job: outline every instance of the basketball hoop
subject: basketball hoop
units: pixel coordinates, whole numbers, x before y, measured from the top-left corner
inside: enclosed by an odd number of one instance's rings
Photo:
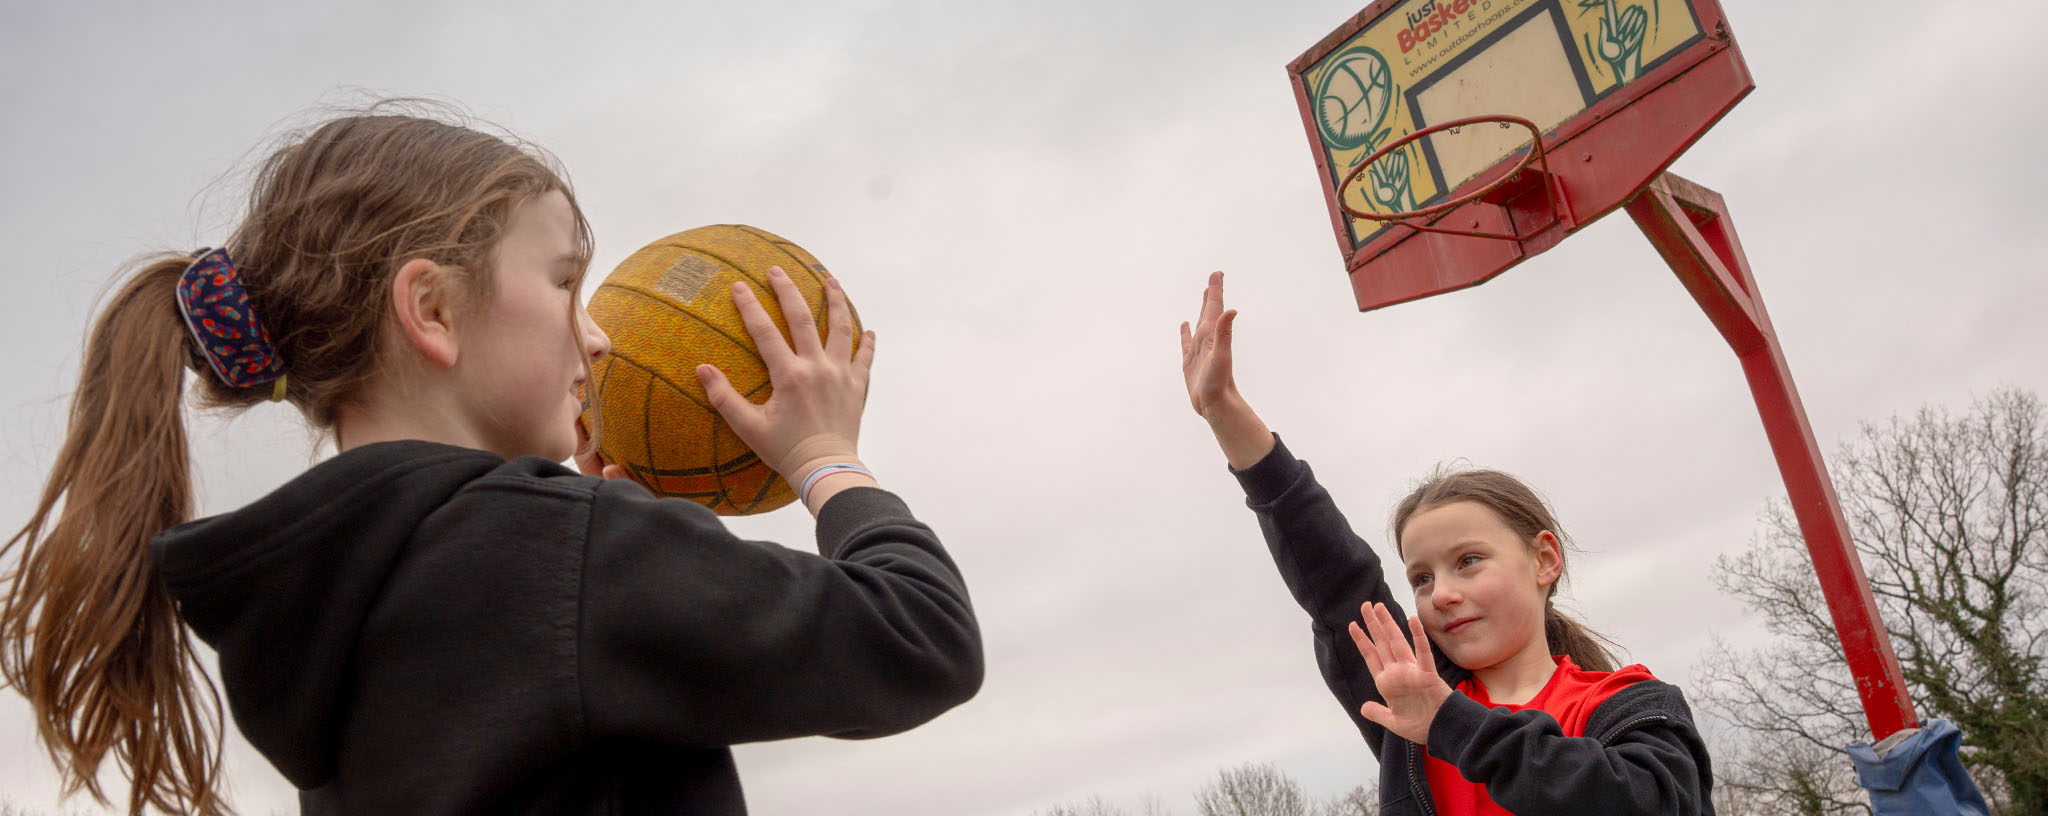
[[[1358,219],[1398,224],[1415,230],[1498,240],[1525,241],[1560,221],[1570,222],[1569,213],[1561,205],[1558,186],[1548,167],[1541,131],[1529,119],[1507,114],[1494,114],[1454,119],[1411,132],[1381,148],[1353,167],[1338,186],[1336,200],[1343,211]],[[1358,177],[1380,159],[1406,147],[1410,143],[1432,134],[1488,122],[1497,123],[1502,129],[1517,124],[1531,132],[1530,148],[1522,152],[1520,159],[1493,181],[1463,195],[1426,207],[1391,213],[1377,213],[1353,208],[1344,194]],[[1484,232],[1439,227],[1419,220],[1449,212],[1474,201],[1501,203],[1522,196],[1532,184],[1542,184],[1554,221],[1532,225],[1525,231],[1517,234]]]

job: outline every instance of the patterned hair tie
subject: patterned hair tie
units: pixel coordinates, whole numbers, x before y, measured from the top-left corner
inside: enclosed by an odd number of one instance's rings
[[[218,376],[232,388],[246,388],[275,380],[272,400],[282,398],[285,373],[268,334],[254,312],[247,293],[225,249],[202,249],[182,274],[177,289],[177,304],[203,357]]]

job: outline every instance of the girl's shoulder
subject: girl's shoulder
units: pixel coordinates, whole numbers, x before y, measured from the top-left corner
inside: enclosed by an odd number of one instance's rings
[[[1610,671],[1593,671],[1580,668],[1566,656],[1559,658],[1560,681],[1580,695],[1602,701],[1627,688],[1643,682],[1659,681],[1643,664],[1632,664]]]
[[[1556,656],[1557,670],[1547,685],[1533,698],[1517,708],[1542,710],[1554,717],[1567,736],[1592,736],[1598,734],[1602,714],[1636,707],[1626,699],[1617,706],[1609,705],[1616,697],[1640,686],[1643,690],[1630,696],[1648,698],[1661,696],[1661,687],[1670,689],[1639,663],[1609,671],[1594,671],[1580,668],[1567,656]]]
[[[1654,677],[1642,665],[1631,665],[1609,673],[1588,673],[1602,676],[1600,682],[1593,686],[1599,699],[1587,712],[1583,735],[1610,741],[1635,728],[1662,725],[1696,733],[1693,715],[1681,689],[1677,686]]]

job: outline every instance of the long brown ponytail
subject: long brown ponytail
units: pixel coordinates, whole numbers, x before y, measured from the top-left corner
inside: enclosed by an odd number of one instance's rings
[[[0,550],[18,555],[0,611],[0,674],[34,706],[40,739],[64,775],[66,795],[83,790],[106,802],[96,774],[111,751],[130,779],[129,811],[226,813],[219,784],[221,709],[219,694],[195,660],[191,641],[147,555],[148,540],[194,514],[190,459],[181,412],[188,364],[200,371],[191,381],[198,403],[240,409],[271,398],[272,385],[234,389],[197,364],[173,292],[192,256],[169,255],[144,262],[120,285],[91,330],[64,440],[33,516]],[[589,230],[564,178],[539,149],[437,118],[464,118],[444,106],[403,100],[332,120],[290,138],[257,169],[247,214],[226,246],[286,369],[285,397],[316,427],[326,428],[379,372],[392,274],[408,259],[427,258],[462,273],[471,297],[490,294],[493,254],[517,206],[552,190],[569,197],[585,262],[590,248]],[[577,338],[573,303],[563,327]]]
[[[1392,521],[1397,552],[1407,520],[1422,509],[1459,501],[1472,501],[1491,509],[1506,525],[1532,546],[1542,532],[1549,531],[1559,540],[1559,556],[1562,563],[1569,540],[1547,505],[1530,487],[1509,474],[1492,470],[1437,470],[1398,504]],[[1550,653],[1569,656],[1575,665],[1590,671],[1614,671],[1619,665],[1608,647],[1613,642],[1558,610],[1553,599],[1564,578],[1561,564],[1559,580],[1549,586],[1545,602],[1544,627]]]
[[[193,511],[188,449],[181,408],[188,345],[173,295],[179,277],[191,259],[172,256],[145,263],[118,289],[90,332],[63,444],[32,518],[0,551],[20,549],[0,624],[0,672],[36,704],[38,735],[64,772],[66,794],[83,789],[105,802],[95,772],[110,750],[123,762],[131,776],[130,812],[150,805],[167,811],[220,812],[214,793],[218,760],[218,694],[194,664],[191,646],[170,598],[154,575],[143,543],[155,533],[188,519]]]

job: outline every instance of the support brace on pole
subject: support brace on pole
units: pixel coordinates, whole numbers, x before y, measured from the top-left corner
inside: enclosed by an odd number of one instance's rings
[[[1842,513],[1791,377],[1722,198],[1717,193],[1667,172],[1655,179],[1624,206],[1626,210],[1691,293],[1740,359],[1760,414],[1875,738],[1880,739],[1919,724]]]

